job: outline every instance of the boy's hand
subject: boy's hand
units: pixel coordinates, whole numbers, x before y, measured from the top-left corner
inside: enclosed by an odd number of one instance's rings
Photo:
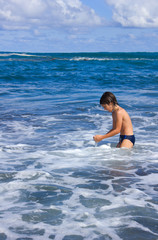
[[[93,138],[96,143],[97,141],[97,143],[101,141],[102,139],[103,141],[103,135],[95,135]]]

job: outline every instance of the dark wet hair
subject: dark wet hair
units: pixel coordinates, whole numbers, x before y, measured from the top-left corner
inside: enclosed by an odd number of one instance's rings
[[[118,105],[117,99],[116,98],[113,93],[109,92],[104,92],[106,93],[103,93],[102,97],[100,99],[100,104],[108,104],[109,105],[111,103],[115,104],[113,105]]]

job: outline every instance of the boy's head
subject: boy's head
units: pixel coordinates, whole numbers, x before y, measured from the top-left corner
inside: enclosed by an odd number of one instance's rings
[[[102,97],[100,99],[100,103],[101,105],[105,104],[109,105],[111,102],[115,107],[115,105],[119,105],[118,104],[117,100],[113,93],[109,92],[104,92],[106,93],[103,93]]]

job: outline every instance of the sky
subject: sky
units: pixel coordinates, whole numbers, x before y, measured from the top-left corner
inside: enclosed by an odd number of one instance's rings
[[[158,0],[74,0],[0,0],[0,51],[23,52],[107,52],[158,52]]]

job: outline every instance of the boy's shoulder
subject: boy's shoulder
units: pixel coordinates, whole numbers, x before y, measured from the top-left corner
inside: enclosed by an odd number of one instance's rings
[[[112,114],[113,114],[113,116],[123,117],[126,113],[127,113],[125,109],[119,106],[117,110],[116,108],[115,112],[114,110]]]

